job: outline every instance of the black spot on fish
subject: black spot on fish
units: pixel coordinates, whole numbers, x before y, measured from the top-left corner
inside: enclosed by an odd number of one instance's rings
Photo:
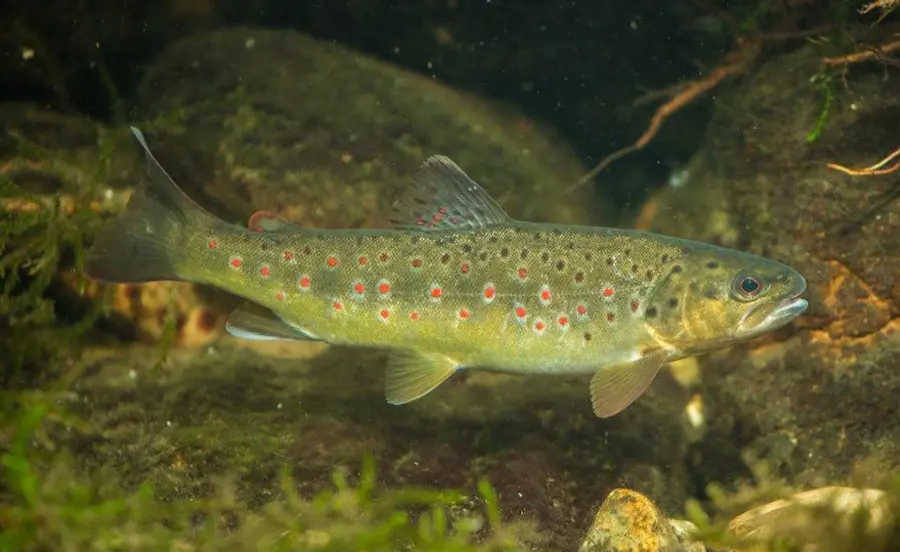
[[[630,249],[626,249],[623,251],[623,255],[625,256],[629,256],[631,254],[631,250]]]
[[[585,280],[585,276],[584,272],[580,271],[575,274],[574,278],[576,283],[581,283]]]
[[[709,299],[715,299],[719,296],[718,295],[717,291],[713,288],[707,288],[704,292],[704,297],[705,297]]]
[[[587,333],[584,333],[583,337],[585,341],[590,341],[592,338],[592,334],[589,332],[585,332]]]
[[[410,238],[410,240],[411,244],[415,245],[416,244],[421,240],[420,236],[415,235]]]
[[[503,247],[500,251],[500,256],[503,258],[507,258],[509,254],[509,250],[507,247]]]
[[[564,260],[560,259],[557,263],[556,266],[557,270],[561,271],[565,269],[566,264]]]
[[[303,253],[306,255],[310,255],[311,253],[311,249],[309,246],[305,246],[303,250]]]
[[[646,273],[646,279],[649,280],[653,280],[653,274],[652,270],[647,270]]]
[[[614,262],[613,258],[610,257],[606,259],[606,265],[609,266],[613,266]]]
[[[440,262],[443,264],[447,264],[450,260],[450,255],[446,253],[444,253],[440,258]]]
[[[607,312],[606,317],[607,321],[611,323],[615,321],[615,314],[611,312]]]
[[[482,261],[486,261],[488,257],[488,253],[486,251],[482,251],[479,255],[479,259]]]
[[[554,228],[550,230],[553,235],[560,235],[562,234],[562,230],[557,228]]]
[[[495,236],[490,236],[489,238],[489,242],[492,243],[496,243],[498,240],[499,239]]]
[[[520,255],[523,260],[527,258],[529,251],[526,247],[525,249],[522,249]]]
[[[683,270],[682,266],[680,265],[676,265],[672,268],[671,272],[674,274],[678,274],[682,272]]]
[[[590,252],[586,252],[584,255],[586,261],[591,261],[592,259],[592,255]]]
[[[472,249],[472,246],[469,244],[464,244],[462,247],[463,252],[469,254],[467,253],[471,253]]]
[[[705,265],[710,269],[715,269],[719,267],[719,266],[718,262],[714,261],[710,261]]]
[[[267,251],[269,247],[268,243],[267,243],[264,241],[260,243],[260,249],[263,251]]]
[[[638,271],[638,266],[637,264],[633,264],[631,267],[632,274],[633,272],[635,275]]]
[[[542,235],[540,232],[536,232],[534,235],[534,239],[539,241],[540,240],[542,239]]]
[[[695,281],[691,281],[688,286],[689,290],[693,292],[697,292],[699,288],[699,284]]]
[[[570,241],[566,245],[566,249],[571,250],[573,250],[575,247],[575,243]]]
[[[661,257],[661,262],[663,263],[667,263],[669,259],[669,257],[667,254],[663,254]]]
[[[549,254],[548,252],[544,252],[541,257],[543,262],[548,262],[549,260]]]
[[[678,299],[674,297],[673,297],[668,300],[668,305],[670,308],[674,308],[678,306]]]
[[[657,309],[655,306],[651,306],[646,309],[645,313],[646,317],[651,318],[652,318],[656,317],[657,313]]]

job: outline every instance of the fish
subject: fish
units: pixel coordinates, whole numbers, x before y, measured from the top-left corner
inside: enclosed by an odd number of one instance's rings
[[[234,337],[261,340],[318,341],[337,346],[373,347],[388,350],[384,390],[387,403],[400,406],[425,396],[460,370],[479,369],[518,374],[591,374],[590,396],[593,413],[601,419],[616,415],[642,395],[665,363],[741,343],[786,325],[807,308],[805,277],[787,265],[753,254],[701,242],[634,230],[513,220],[490,195],[449,158],[432,154],[412,175],[409,188],[393,203],[389,229],[318,229],[299,226],[263,210],[253,214],[245,227],[216,218],[185,194],[155,158],[139,128],[131,129],[147,160],[146,176],[121,213],[97,234],[85,258],[84,271],[90,279],[110,283],[184,281],[216,287],[247,300],[227,318],[226,329]]]

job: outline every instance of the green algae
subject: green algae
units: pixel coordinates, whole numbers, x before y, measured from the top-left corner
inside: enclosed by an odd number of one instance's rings
[[[297,491],[297,483],[286,466],[279,471],[278,496],[258,508],[249,508],[236,499],[232,482],[223,478],[209,496],[188,501],[162,501],[148,482],[132,490],[123,490],[115,471],[108,468],[86,474],[68,452],[54,449],[48,440],[35,437],[48,431],[77,430],[72,418],[51,401],[26,399],[29,395],[6,395],[0,432],[3,473],[0,479],[0,525],[0,550],[172,550],[222,550],[251,547],[256,550],[387,551],[406,549],[465,552],[526,550],[526,541],[536,542],[538,536],[526,526],[501,522],[496,495],[486,480],[477,485],[483,508],[460,508],[466,495],[453,490],[432,490],[414,486],[387,490],[378,483],[373,459],[365,458],[357,478],[340,468],[333,471],[332,488],[305,499]]]

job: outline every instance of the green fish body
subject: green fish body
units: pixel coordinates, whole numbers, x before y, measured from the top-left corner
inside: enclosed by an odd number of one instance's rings
[[[250,300],[230,316],[226,328],[235,336],[256,339],[317,340],[338,345],[383,347],[392,351],[387,371],[386,397],[393,404],[406,403],[427,394],[460,368],[478,368],[524,374],[594,373],[590,392],[595,413],[604,418],[623,410],[645,390],[664,363],[740,342],[784,325],[806,308],[804,278],[787,266],[758,256],[692,241],[627,230],[514,221],[454,163],[443,156],[431,156],[415,175],[410,192],[395,204],[392,230],[319,230],[299,227],[264,212],[253,215],[247,229],[216,219],[185,196],[154,159],[138,129],[132,129],[148,156],[148,184],[136,191],[124,213],[97,238],[87,258],[86,273],[93,278],[109,282],[180,280],[215,286]]]

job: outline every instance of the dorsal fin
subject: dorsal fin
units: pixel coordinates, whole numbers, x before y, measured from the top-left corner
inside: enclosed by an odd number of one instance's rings
[[[413,230],[451,230],[483,228],[512,223],[511,219],[493,199],[458,166],[449,158],[439,155],[434,155],[427,158],[413,177],[411,189],[394,203],[391,221],[395,228]]]
[[[270,212],[261,210],[253,213],[249,219],[247,225],[250,230],[258,232],[279,233],[301,232],[305,230],[304,228],[288,221]]]

